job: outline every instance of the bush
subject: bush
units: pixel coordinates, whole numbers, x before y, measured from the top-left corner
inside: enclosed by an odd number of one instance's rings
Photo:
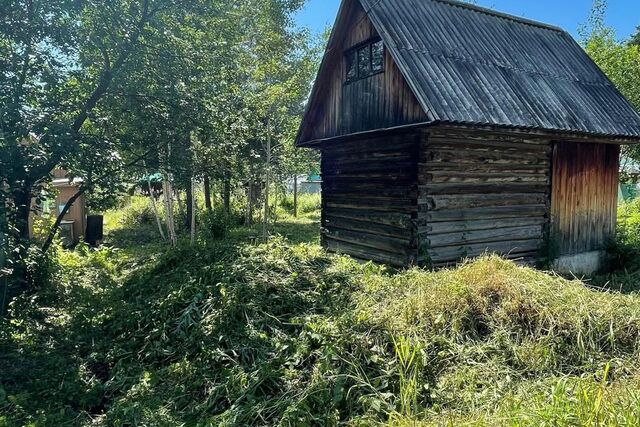
[[[123,227],[133,229],[143,226],[155,225],[156,223],[155,215],[153,211],[152,207],[148,198],[140,197],[131,198],[131,204],[128,206],[122,209],[121,218],[120,222]],[[161,209],[160,210],[159,214],[162,214]]]
[[[238,212],[233,210],[229,213],[225,212],[222,208],[217,207],[210,211],[205,211],[200,214],[200,222],[199,229],[203,238],[206,240],[215,240],[223,238],[227,236],[230,230],[243,224],[244,218]]]
[[[618,220],[615,239],[609,242],[607,249],[608,254],[607,273],[594,278],[594,283],[602,287],[628,292],[640,290],[640,198],[621,204],[618,210]]]

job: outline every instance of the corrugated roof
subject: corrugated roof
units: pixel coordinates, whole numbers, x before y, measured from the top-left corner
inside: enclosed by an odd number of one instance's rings
[[[640,116],[569,34],[558,28],[451,0],[360,0],[422,106],[436,122],[491,125],[592,134],[629,139],[640,138]]]

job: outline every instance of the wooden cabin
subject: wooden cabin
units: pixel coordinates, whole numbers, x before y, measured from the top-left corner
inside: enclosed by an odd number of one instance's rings
[[[329,250],[397,266],[415,265],[444,266],[490,251],[527,262],[553,255],[558,268],[578,272],[599,268],[607,241],[615,234],[620,145],[640,142],[640,116],[568,33],[559,28],[456,1],[444,0],[343,0],[297,139],[297,145],[322,150],[322,243]]]

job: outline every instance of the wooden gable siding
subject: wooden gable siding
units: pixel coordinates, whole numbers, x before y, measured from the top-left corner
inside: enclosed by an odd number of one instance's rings
[[[417,156],[421,132],[417,130],[405,130],[350,139],[345,141],[324,143],[322,147],[322,243],[331,251],[349,254],[357,258],[372,260],[398,266],[416,263],[417,248],[415,238],[415,227],[417,216]]]
[[[434,130],[422,139],[418,172],[419,192],[418,244],[421,263],[437,266],[452,264],[466,257],[478,256],[487,251],[501,253],[510,258],[535,259],[545,239],[549,215],[551,145],[548,140],[524,136],[516,136],[476,131]]]
[[[387,128],[426,121],[427,117],[386,48],[384,52],[384,72],[346,84],[346,76],[345,51],[361,43],[379,36],[371,22],[358,2],[354,1],[345,12],[350,18],[341,33],[337,35],[335,45],[329,47],[327,73],[318,77],[318,98],[310,108],[301,141],[311,141],[365,131]]]
[[[554,144],[552,200],[552,238],[561,256],[604,249],[607,242],[615,234],[619,176],[619,159],[620,147],[616,145],[563,142]]]

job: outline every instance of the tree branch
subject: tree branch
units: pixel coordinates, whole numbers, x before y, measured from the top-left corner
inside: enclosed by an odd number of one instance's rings
[[[115,171],[110,171],[95,179],[82,183],[76,192],[66,203],[62,211],[58,215],[54,224],[50,229],[48,233],[47,238],[41,249],[43,252],[47,252],[52,244],[65,215],[67,214],[74,203],[94,185],[100,182],[114,173]],[[154,150],[150,150],[132,161],[116,169],[116,171],[129,167],[133,166],[137,163],[145,160],[148,155]]]
[[[142,10],[140,19],[131,38],[126,43],[120,54],[111,68],[103,68],[98,84],[87,100],[71,126],[71,130],[73,134],[77,134],[80,130],[87,119],[100,100],[104,97],[112,83],[114,77],[121,69],[132,52],[152,14],[149,13],[149,0],[142,0]],[[43,174],[47,174],[57,166],[61,160],[61,153],[51,159],[43,165]]]

